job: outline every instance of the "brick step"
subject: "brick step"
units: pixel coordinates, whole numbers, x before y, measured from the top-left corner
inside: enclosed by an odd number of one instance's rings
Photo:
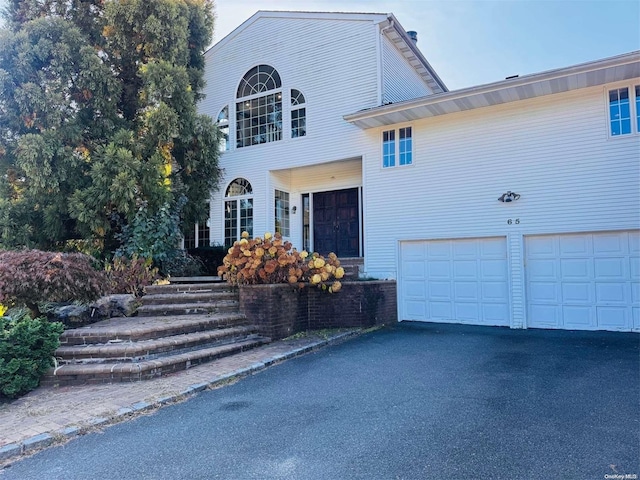
[[[235,289],[226,282],[219,283],[184,283],[160,285],[150,285],[145,287],[145,293],[148,295],[153,294],[176,293],[185,293],[190,292],[197,293],[210,292],[233,291]]]
[[[137,362],[194,350],[205,347],[227,344],[247,339],[251,336],[256,336],[257,328],[253,326],[239,326],[177,335],[150,340],[134,341],[114,341],[104,344],[72,345],[61,346],[56,350],[55,355],[59,365],[68,364],[102,363],[109,362]]]
[[[255,348],[269,342],[269,339],[260,337],[214,347],[163,357],[158,359],[139,362],[132,362],[64,365],[52,369],[42,378],[41,385],[56,386],[125,382],[145,380],[159,377],[174,372],[188,369],[190,367]]]
[[[170,277],[171,284],[178,283],[187,283],[191,284],[198,283],[196,284],[211,283],[219,283],[224,281],[218,276],[206,276],[184,277],[175,277],[174,276]]]
[[[141,300],[142,305],[163,304],[175,304],[198,303],[213,303],[222,300],[237,300],[238,294],[234,292],[226,291],[210,292],[174,292],[147,294],[142,297]]]
[[[163,304],[143,305],[137,309],[137,313],[139,317],[152,316],[166,316],[189,315],[205,314],[224,313],[237,313],[239,308],[239,300],[221,300],[221,301],[197,303],[169,304]]]
[[[340,258],[340,263],[345,271],[345,280],[357,280],[364,265],[364,259],[359,257],[353,258]]]
[[[107,344],[114,341],[137,341],[154,339],[209,330],[247,325],[249,320],[242,314],[235,312],[230,313],[203,315],[160,316],[136,317],[125,317],[109,319],[76,329],[66,330],[60,337],[61,346],[70,345],[97,344]]]

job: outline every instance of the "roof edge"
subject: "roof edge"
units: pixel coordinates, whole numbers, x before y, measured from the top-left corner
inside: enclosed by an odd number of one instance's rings
[[[404,110],[409,108],[425,106],[447,100],[453,100],[473,95],[487,93],[507,88],[520,86],[580,73],[584,73],[594,70],[619,66],[640,61],[640,50],[620,55],[560,68],[484,84],[427,96],[386,105],[374,107],[343,116],[344,120],[351,123],[358,121]]]
[[[430,64],[424,55],[414,42],[409,36],[404,28],[397,19],[394,14],[390,13],[388,17],[397,33],[401,36],[406,44],[416,56],[425,66],[430,75],[445,93],[449,91],[449,90]]]
[[[237,27],[224,37],[216,42],[206,50],[205,56],[227,44],[234,37],[250,26],[254,22],[262,18],[301,18],[324,19],[328,20],[335,19],[339,16],[346,20],[369,21],[377,22],[386,20],[390,14],[386,13],[345,12],[323,12],[313,11],[259,10],[243,22]]]

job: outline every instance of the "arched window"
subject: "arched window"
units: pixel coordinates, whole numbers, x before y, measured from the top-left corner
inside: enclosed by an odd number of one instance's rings
[[[222,138],[220,139],[219,150],[222,152],[229,150],[229,109],[227,104],[220,112],[217,118],[217,124],[222,134]]]
[[[292,88],[291,93],[291,138],[296,138],[306,136],[306,116],[305,99],[302,93],[298,90]]]
[[[225,210],[224,214],[225,222],[225,246],[229,247],[237,240],[239,240],[243,231],[247,231],[253,237],[253,207],[252,188],[250,183],[245,178],[237,178],[230,183],[225,192]]]
[[[247,72],[241,81],[237,92],[236,115],[236,143],[238,148],[282,140],[282,84],[278,72],[272,67],[268,65],[258,65]]]

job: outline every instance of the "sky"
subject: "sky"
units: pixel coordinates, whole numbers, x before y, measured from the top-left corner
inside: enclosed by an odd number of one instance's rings
[[[537,73],[640,50],[640,0],[378,0],[215,0],[216,22],[214,33],[214,42],[221,40],[258,10],[327,11],[393,13],[404,29],[418,31],[418,46],[430,64],[450,90],[475,86],[502,80],[507,76]]]
[[[404,29],[418,31],[418,46],[437,73],[450,90],[476,86],[501,80],[508,76],[532,74],[640,50],[640,0],[299,0],[214,0],[216,19],[214,42],[222,39],[258,10],[326,11],[393,13]],[[0,0],[1,8],[7,0]]]

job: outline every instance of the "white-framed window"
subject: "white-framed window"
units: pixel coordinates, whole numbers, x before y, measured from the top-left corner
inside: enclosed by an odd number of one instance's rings
[[[306,109],[305,105],[306,103],[304,95],[298,89],[291,89],[291,138],[297,138],[306,136]]]
[[[270,65],[260,64],[250,69],[242,78],[237,90],[235,104],[230,105],[231,108],[235,107],[235,113],[226,107],[219,113],[217,122],[224,135],[224,145],[221,141],[220,151],[230,150],[229,139],[230,127],[235,133],[235,148],[239,148],[278,141],[284,138],[297,138],[306,136],[307,130],[306,99],[300,90],[283,88],[283,83],[277,70]],[[290,129],[282,122],[288,112],[290,120]],[[231,124],[235,121],[235,127]]]
[[[207,220],[203,222],[190,225],[186,232],[183,233],[183,249],[190,249],[208,246],[210,245],[210,229]]]
[[[242,231],[247,231],[252,238],[253,234],[253,207],[252,188],[250,183],[245,178],[237,178],[229,184],[225,192],[224,213],[224,228],[225,246],[230,247],[235,241],[240,239]]]
[[[206,220],[189,224],[184,226],[182,232],[183,239],[182,240],[182,249],[189,249],[210,246],[210,234],[209,219],[207,218]],[[203,204],[203,208],[208,212],[210,207],[210,199],[207,199]]]
[[[640,133],[640,85],[627,85],[621,87],[607,90],[609,134],[612,137],[620,137]]]
[[[288,192],[281,191],[276,189],[274,197],[275,213],[274,211],[275,219],[275,232],[279,233],[284,237],[290,237],[290,196]]]
[[[413,161],[412,127],[411,126],[396,129],[383,131],[382,140],[382,164],[383,168],[411,165]]]
[[[241,81],[237,91],[236,114],[236,144],[238,148],[282,140],[282,82],[276,69],[268,65],[258,65],[247,72]]]
[[[227,104],[220,112],[217,118],[217,125],[220,130],[222,134],[220,141],[219,148],[220,152],[229,151],[229,109]]]

